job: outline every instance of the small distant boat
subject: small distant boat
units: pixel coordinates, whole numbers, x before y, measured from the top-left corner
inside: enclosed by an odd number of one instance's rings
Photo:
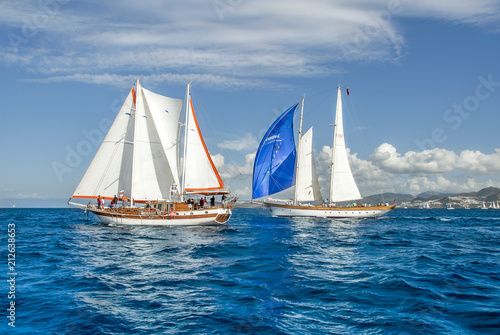
[[[187,85],[184,112],[186,120],[182,124],[183,101],[160,95],[143,88],[138,80],[132,88],[109,131],[86,172],[68,203],[91,212],[104,224],[144,225],[201,225],[222,224],[228,221],[232,214],[230,202],[223,200],[230,192],[225,186],[213,162],[203,139],[195,114],[190,93],[190,84]],[[71,202],[71,198],[97,200],[98,204],[94,203],[82,204]],[[211,196],[210,203],[203,201],[194,201],[189,195]],[[222,203],[217,205],[215,201],[215,195],[222,195]],[[104,200],[111,200],[113,204],[109,206],[103,206]],[[181,158],[182,130],[184,134],[183,154]]]
[[[463,207],[466,209],[470,209],[470,208],[469,204],[467,204]]]
[[[452,210],[455,209],[454,206],[453,208],[451,203],[447,203],[446,207],[448,210]]]
[[[483,200],[481,209],[487,209],[487,207],[485,201]]]
[[[381,204],[374,206],[357,205],[354,201],[362,198],[354,179],[349,165],[344,136],[342,116],[342,107],[341,88],[338,86],[337,102],[331,164],[330,195],[328,203],[322,205],[318,205],[322,200],[315,166],[312,141],[312,128],[302,135],[304,99],[292,106],[276,119],[263,137],[256,154],[253,170],[252,199],[260,199],[295,186],[293,201],[264,200],[264,204],[269,208],[274,216],[289,217],[357,218],[372,217],[380,216],[394,209],[396,205]],[[294,141],[293,116],[299,105],[301,110],[298,134],[297,149]],[[351,202],[350,206],[335,206],[335,202]]]
[[[12,208],[16,208],[16,204],[13,204]]]
[[[429,202],[427,202],[423,204],[420,208],[421,209],[429,209],[431,208]]]

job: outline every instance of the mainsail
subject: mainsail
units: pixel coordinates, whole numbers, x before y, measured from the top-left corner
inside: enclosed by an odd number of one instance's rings
[[[298,103],[291,107],[278,117],[265,134],[260,144],[256,154],[253,171],[252,198],[254,199],[268,196],[289,188],[295,184],[295,167],[296,153],[293,130],[293,121],[294,113],[298,105]]]
[[[338,86],[338,91],[335,122],[334,139],[332,151],[331,174],[330,197],[330,202],[337,202],[355,200],[362,198],[354,179],[349,165],[344,136],[342,110],[341,90]]]

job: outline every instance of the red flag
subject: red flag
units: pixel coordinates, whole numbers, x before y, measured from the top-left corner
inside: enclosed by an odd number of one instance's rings
[[[347,87],[347,95],[349,95],[349,89]]]

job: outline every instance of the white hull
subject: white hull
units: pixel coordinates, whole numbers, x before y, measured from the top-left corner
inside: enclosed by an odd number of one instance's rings
[[[232,213],[230,208],[211,208],[189,211],[176,211],[174,216],[166,215],[148,215],[146,214],[130,215],[113,212],[113,210],[102,210],[92,209],[88,208],[103,224],[114,225],[162,226],[188,226],[211,225],[218,225],[223,224],[228,221]]]
[[[396,207],[394,206],[350,207],[333,207],[311,206],[299,206],[265,203],[270,210],[273,216],[280,217],[308,217],[331,218],[361,218],[378,217],[384,215]]]

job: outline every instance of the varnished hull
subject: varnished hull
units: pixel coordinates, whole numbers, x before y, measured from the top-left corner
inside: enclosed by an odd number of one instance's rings
[[[166,226],[179,226],[202,225],[216,225],[223,224],[228,221],[232,214],[230,208],[217,207],[195,210],[179,211],[175,211],[172,216],[168,213],[157,213],[145,211],[140,209],[135,210],[122,211],[120,208],[116,209],[106,209],[88,208],[102,223],[107,224],[130,225]]]
[[[312,206],[298,206],[266,202],[265,204],[270,210],[273,216],[282,217],[309,217],[332,218],[361,218],[378,217],[385,214],[396,207],[395,205],[389,206],[374,206],[366,207],[362,206],[348,207],[334,207]]]

